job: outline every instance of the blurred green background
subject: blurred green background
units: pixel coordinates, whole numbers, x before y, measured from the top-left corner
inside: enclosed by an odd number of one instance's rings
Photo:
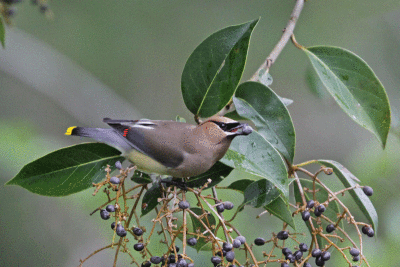
[[[114,1],[96,0],[84,1],[52,0],[50,6],[55,15],[54,20],[48,20],[28,1],[19,4],[13,27],[8,27],[6,34],[6,49],[0,49],[0,179],[3,184],[16,175],[25,164],[56,149],[81,142],[78,138],[64,136],[65,128],[74,125],[101,127],[103,117],[133,119],[145,117],[151,119],[174,119],[177,114],[193,122],[192,116],[185,108],[180,90],[180,76],[187,58],[200,42],[219,29],[261,17],[252,37],[243,81],[249,79],[278,41],[294,7],[294,1],[140,1],[124,0]],[[372,266],[396,265],[400,244],[399,143],[400,64],[400,5],[398,1],[329,1],[309,0],[306,4],[295,31],[298,42],[303,45],[331,45],[347,48],[365,59],[381,80],[388,93],[393,113],[393,128],[384,151],[373,135],[352,121],[329,96],[320,98],[311,92],[306,77],[310,64],[305,54],[289,43],[271,69],[274,82],[271,87],[278,95],[295,100],[289,108],[297,133],[296,163],[319,158],[336,160],[346,166],[365,184],[373,187],[375,192],[372,198],[380,218],[377,238],[365,239],[364,251]],[[35,195],[17,186],[0,186],[1,216],[0,266],[77,266],[79,262],[93,251],[108,244],[112,237],[108,222],[101,221],[98,214],[88,216],[104,200],[103,196],[91,197],[92,189],[65,198],[52,198]],[[266,237],[281,227],[280,221],[268,216],[252,220],[260,211],[245,207],[236,224],[250,240],[258,236]],[[114,251],[108,250],[98,254],[83,266],[112,266]],[[221,191],[219,197],[238,204],[243,200],[239,194]],[[195,266],[209,266],[210,251],[198,256],[190,249],[190,254],[203,264]],[[325,266],[347,266],[338,256]],[[333,176],[321,178],[332,186],[340,188]],[[130,261],[122,254],[118,266],[124,266]],[[302,221],[298,221],[299,231],[305,231]],[[357,220],[365,220],[359,212],[355,212]],[[356,208],[351,200],[345,198],[350,207]],[[151,244],[157,246],[157,240]]]

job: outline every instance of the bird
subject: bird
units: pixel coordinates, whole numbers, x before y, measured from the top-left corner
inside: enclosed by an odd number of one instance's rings
[[[102,120],[112,128],[90,128],[73,126],[68,128],[65,134],[73,136],[88,137],[113,147],[120,151],[122,156],[135,165],[138,170],[150,174],[167,175],[178,178],[188,178],[202,174],[208,170],[225,155],[233,139],[238,136],[251,134],[254,129],[246,123],[242,123],[226,117],[217,115],[209,118],[203,122],[197,125],[182,122],[163,120],[151,120],[147,119],[133,120],[124,120],[105,118]]]

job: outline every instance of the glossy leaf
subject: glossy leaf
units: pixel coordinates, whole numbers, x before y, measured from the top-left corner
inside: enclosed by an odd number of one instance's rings
[[[159,183],[154,183],[146,192],[143,197],[142,201],[141,216],[142,217],[147,214],[151,211],[159,204],[158,199],[162,197],[162,190]]]
[[[288,199],[289,191],[288,189],[289,185],[288,176],[284,162],[278,151],[267,141],[259,134],[255,131],[247,136],[239,136],[234,139],[229,149],[225,155],[221,160],[222,163],[242,171],[250,173],[265,178],[275,185],[283,194]]]
[[[288,111],[278,95],[277,95],[269,88],[260,83],[254,82],[245,82],[239,86],[233,99],[237,112],[241,116],[250,119],[256,126],[259,134],[261,134],[271,144],[291,163],[293,162],[295,146],[295,132],[292,120]]]
[[[307,68],[306,73],[306,78],[308,85],[309,88],[312,93],[313,94],[320,99],[326,99],[329,95],[325,88],[325,87],[318,75],[312,67],[311,66]]]
[[[378,216],[376,211],[370,199],[365,194],[361,188],[357,188],[349,191],[354,200],[360,209],[366,217],[376,233],[378,228]],[[339,163],[335,161],[329,160],[318,160],[318,162],[324,166],[332,168],[335,174],[343,184],[346,188],[355,186],[357,184],[355,181],[355,177],[349,170]]]
[[[327,217],[334,222],[338,221],[337,220],[337,216],[340,212],[339,205],[335,202],[330,202],[325,211],[323,215]],[[327,200],[329,196],[328,192],[323,189],[324,188],[317,183],[315,185],[318,191],[316,194],[316,200],[321,203]],[[296,182],[294,182],[294,190],[295,200],[303,205],[302,199],[299,190],[298,186]],[[313,189],[313,181],[304,179],[300,179],[303,188]],[[327,241],[318,235],[317,234],[317,238],[320,248],[328,244]],[[305,196],[307,201],[314,198],[313,197],[312,193],[308,193],[304,191]],[[323,229],[325,229],[328,224],[324,219],[322,223]],[[308,222],[307,221],[306,224],[311,234],[312,230]],[[339,225],[343,229],[343,219]],[[310,211],[312,217],[316,218],[313,212]],[[315,223],[314,222],[314,227],[317,227]]]
[[[250,205],[257,208],[267,205],[280,196],[280,192],[274,185],[274,184],[265,179],[262,179],[249,184],[243,193],[244,195],[244,200],[242,204],[238,207],[239,211],[244,205]]]
[[[283,221],[287,223],[294,229],[295,229],[295,223],[290,210],[288,202],[281,196],[280,196],[274,200],[264,207],[267,210],[272,214]],[[228,186],[225,188],[235,190],[239,192],[244,193],[244,192],[248,186],[254,182],[254,180],[246,179],[243,179],[235,181]],[[242,207],[240,207],[239,210],[240,212]]]
[[[205,188],[211,188],[211,187],[216,185],[219,183],[226,177],[230,174],[233,169],[233,168],[224,164],[220,162],[218,162],[212,166],[208,171],[204,173],[190,178],[187,183],[187,186],[191,188],[200,187],[201,187],[206,183],[209,178],[213,181]]]
[[[230,185],[225,188],[230,189],[237,191],[241,193],[244,193],[245,189],[251,184],[254,182],[255,182],[255,180],[245,179],[242,179],[235,181],[230,184]]]
[[[139,184],[147,184],[152,182],[151,176],[143,172],[136,170],[133,175],[132,174],[131,180]]]
[[[385,148],[385,146],[390,126],[391,115],[389,103],[385,90],[379,79],[365,61],[353,53],[342,48],[322,46],[317,46],[304,49],[319,77],[329,92],[333,97],[341,108],[356,122],[373,133],[380,141]]]
[[[231,99],[241,78],[246,60],[248,47],[251,33],[258,21],[258,19],[240,25],[228,27],[213,34],[206,39],[196,48],[187,61],[182,74],[181,83],[181,87],[184,100],[186,106],[192,113],[201,117],[209,117],[215,114],[225,107]]]
[[[34,193],[49,196],[64,196],[79,192],[88,188],[92,187],[92,183],[97,183],[104,179],[106,173],[104,170],[108,163],[111,167],[109,168],[115,168],[115,162],[124,160],[119,151],[105,144],[99,143],[85,143],[60,149],[34,161],[24,166],[18,174],[12,179],[5,184],[8,185],[18,185]]]
[[[4,50],[5,46],[5,29],[3,19],[0,15],[0,42]]]
[[[285,222],[289,225],[295,230],[296,230],[296,226],[288,203],[284,198],[280,196],[264,207],[270,213]]]
[[[199,238],[196,245],[192,246],[198,251],[196,252],[203,251],[207,251],[211,250],[211,246],[207,246],[208,242],[203,238]],[[191,219],[193,228],[193,232],[196,232],[197,229],[200,229],[201,234],[202,233],[206,230],[200,221],[190,213],[189,212]],[[207,222],[208,220],[209,226],[215,225],[214,226],[218,225],[217,224],[215,218],[211,213],[208,213],[207,218],[207,220],[206,220],[204,216],[201,220],[208,226]],[[199,216],[203,214],[203,213],[202,209],[195,207],[191,208],[190,208],[195,214]],[[205,234],[206,236],[210,235],[208,232]]]

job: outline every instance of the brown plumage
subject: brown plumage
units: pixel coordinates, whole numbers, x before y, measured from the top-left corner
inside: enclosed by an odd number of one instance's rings
[[[213,116],[198,126],[185,123],[173,121],[147,120],[114,120],[106,118],[104,120],[112,129],[72,127],[67,130],[67,135],[73,135],[90,137],[94,139],[114,147],[121,151],[123,156],[136,165],[139,170],[150,173],[154,173],[168,175],[175,177],[191,177],[205,172],[213,166],[217,161],[223,157],[228,149],[233,138],[239,135],[247,135],[251,133],[252,129],[249,125],[238,122],[222,116]]]

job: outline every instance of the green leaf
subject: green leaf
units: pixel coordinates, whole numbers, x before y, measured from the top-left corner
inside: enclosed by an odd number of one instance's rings
[[[329,92],[333,97],[341,108],[356,122],[374,134],[385,148],[386,142],[390,126],[391,115],[389,103],[385,90],[379,79],[365,61],[353,53],[342,48],[322,46],[317,46],[304,49],[319,77]]]
[[[239,170],[263,177],[273,183],[283,194],[287,199],[289,196],[289,189],[288,191],[289,183],[285,163],[277,150],[257,132],[253,131],[254,132],[247,136],[239,136],[234,139],[229,149],[221,161],[223,163]]]
[[[210,188],[218,184],[219,183],[226,177],[230,174],[233,169],[233,168],[224,164],[220,162],[218,162],[212,166],[208,171],[204,173],[190,178],[187,183],[187,186],[191,188],[197,187],[201,187],[206,183],[209,178],[213,181],[206,188]]]
[[[295,223],[290,210],[288,202],[281,196],[280,196],[274,200],[264,207],[267,210],[272,214],[283,221],[287,223],[294,229],[295,229]],[[235,181],[228,186],[225,188],[238,191],[242,193],[244,193],[244,192],[248,186],[254,182],[254,180],[246,179],[243,179]]]
[[[206,230],[205,228],[199,220],[190,213],[188,214],[190,214],[193,227],[193,232],[196,232],[197,229],[200,229],[200,233],[204,233]],[[199,238],[197,243],[194,247],[197,251],[198,252],[202,250],[203,251],[207,250],[207,251],[211,250],[211,247],[206,245],[211,242],[205,242],[207,241],[203,238]],[[211,227],[213,225],[216,226],[217,224],[215,218],[211,213],[208,213],[207,218],[208,221]],[[203,213],[202,209],[195,207],[191,208],[190,208],[196,215],[201,216]],[[204,216],[201,220],[207,225],[207,222]],[[208,232],[204,235],[207,236],[211,234]]]
[[[4,50],[5,46],[5,29],[3,19],[0,15],[0,42]]]
[[[279,96],[277,95],[269,88],[260,83],[254,82],[245,82],[239,86],[233,99],[237,111],[240,116],[250,119],[256,126],[259,134],[265,138],[271,144],[291,163],[293,162],[295,147],[295,130],[289,113],[286,107],[282,102]]]
[[[231,99],[241,78],[247,57],[247,52],[251,34],[258,21],[258,19],[246,23],[223,29],[211,35],[196,48],[187,61],[182,74],[181,83],[181,89],[186,107],[194,114],[200,117],[209,117],[215,114],[225,107]]]
[[[120,152],[114,148],[102,143],[85,143],[60,149],[34,161],[24,166],[18,174],[12,179],[5,184],[8,185],[18,185],[34,193],[49,196],[64,196],[79,192],[88,188],[92,187],[92,183],[97,183],[104,179],[106,173],[104,170],[107,164],[113,168],[116,161],[122,161],[125,159],[120,156]]]
[[[159,204],[158,199],[162,197],[162,190],[160,186],[160,183],[154,183],[146,192],[143,197],[142,202],[141,217],[142,217],[147,214],[151,211]]]
[[[274,184],[265,179],[262,179],[249,184],[243,193],[244,195],[244,200],[242,204],[238,207],[239,211],[244,205],[250,205],[256,208],[263,207],[261,206],[267,205],[280,196],[280,192]]]
[[[296,230],[296,226],[288,203],[284,198],[280,196],[264,207],[270,213],[285,222],[289,225],[295,230]]]
[[[313,94],[320,99],[326,99],[329,95],[326,91],[325,87],[318,75],[312,67],[311,66],[307,68],[306,73],[306,78],[308,85],[309,88],[312,93]]]
[[[152,182],[151,176],[143,172],[136,170],[133,175],[132,174],[131,180],[139,184],[147,184]]]
[[[378,216],[376,211],[373,205],[368,196],[367,197],[361,188],[357,188],[349,191],[351,195],[360,209],[366,217],[372,226],[376,234],[378,227]],[[333,171],[346,188],[355,186],[356,184],[355,180],[357,179],[349,170],[339,163],[335,161],[329,160],[318,160],[319,163],[325,166],[333,169]]]
[[[338,221],[337,220],[337,216],[340,212],[339,205],[335,202],[330,202],[323,215],[327,217],[334,222]],[[328,192],[320,185],[317,182],[315,185],[318,191],[316,194],[316,200],[321,203],[326,201],[329,196]],[[313,189],[313,181],[304,179],[300,179],[306,199],[307,201],[314,198],[313,197],[312,193],[308,193],[304,191],[304,188]],[[298,186],[296,182],[294,182],[294,190],[295,200],[303,205],[302,199],[299,190]],[[317,234],[317,238],[320,248],[325,246],[328,242]],[[322,220],[323,224],[322,225],[325,232],[326,226],[329,224],[324,220]],[[312,230],[308,222],[307,221],[306,224],[311,234]],[[342,220],[338,225],[343,229],[344,225]],[[316,218],[313,212],[310,211],[312,217]],[[319,227],[315,224],[314,222],[314,227]],[[336,242],[338,240],[333,240]]]
[[[238,191],[242,193],[244,193],[245,189],[251,184],[256,181],[248,179],[242,179],[233,182],[228,186],[225,188]]]

